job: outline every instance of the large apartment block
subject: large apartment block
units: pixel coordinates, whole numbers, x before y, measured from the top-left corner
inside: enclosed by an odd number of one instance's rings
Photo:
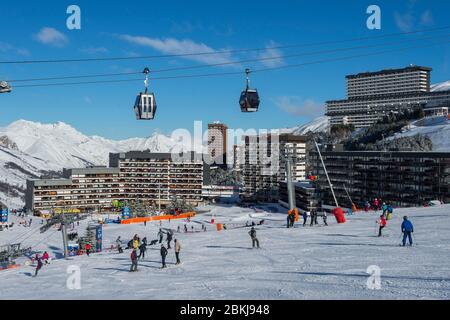
[[[64,179],[51,179],[31,180],[27,181],[26,208],[36,211],[49,210],[53,208],[76,208],[81,210],[92,209],[100,209],[107,210],[111,208],[113,200],[141,200],[165,206],[170,202],[173,197],[181,198],[192,204],[196,205],[202,201],[202,190],[204,175],[204,166],[202,158],[194,153],[190,153],[180,161],[174,161],[169,153],[157,153],[134,151],[125,153],[112,153],[109,157],[110,167],[98,167],[63,170]]]
[[[346,76],[347,84],[347,99],[326,101],[326,115],[330,117],[330,125],[345,124],[353,124],[356,128],[367,127],[375,123],[384,115],[392,111],[394,112],[414,108],[414,107],[431,108],[448,107],[450,104],[450,90],[433,92],[430,90],[431,68],[418,66],[411,66],[401,69],[391,69],[374,72],[369,72]]]
[[[255,198],[263,200],[273,200],[278,198],[279,181],[286,181],[286,158],[291,158],[293,181],[298,181],[305,180],[306,174],[306,137],[290,134],[278,134],[274,135],[245,136],[244,140],[243,179],[244,183],[243,196],[246,198]]]
[[[450,152],[363,152],[359,151],[343,152],[322,152],[322,156],[337,198],[339,205],[345,207],[351,207],[350,199],[361,208],[366,201],[371,201],[375,198],[379,198],[396,206],[404,207],[419,206],[430,200],[439,200],[446,203],[450,202]],[[317,152],[312,152],[311,157],[314,174],[319,177],[317,184],[324,205],[335,206],[329,185],[326,178],[324,170]]]
[[[226,167],[227,155],[227,131],[228,129],[226,125],[219,122],[216,122],[208,124],[208,153],[213,162],[212,164],[216,164],[223,167]]]

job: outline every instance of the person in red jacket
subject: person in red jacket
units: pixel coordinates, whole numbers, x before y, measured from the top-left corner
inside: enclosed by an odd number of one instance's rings
[[[88,242],[85,247],[87,256],[89,256],[91,248],[91,246]]]
[[[130,254],[131,261],[132,263],[130,268],[130,272],[134,272],[137,271],[138,264],[137,259],[137,254],[135,249],[133,249],[131,255]]]
[[[49,256],[48,252],[45,251],[42,257],[42,261],[43,260],[45,264],[49,264]]]
[[[379,228],[379,232],[378,237],[382,237],[382,230],[387,224],[387,223],[386,219],[384,215],[381,215],[380,218],[380,220],[376,222],[379,223],[380,227]]]
[[[39,258],[37,258],[37,268],[36,266],[34,277],[36,277],[40,269],[42,268],[43,264],[41,259]]]

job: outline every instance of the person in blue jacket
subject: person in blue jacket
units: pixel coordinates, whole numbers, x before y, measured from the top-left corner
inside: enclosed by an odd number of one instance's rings
[[[404,216],[403,219],[404,220],[401,226],[401,229],[403,233],[403,246],[407,245],[406,244],[406,239],[408,238],[410,246],[412,246],[413,243],[412,238],[412,233],[414,232],[414,228],[412,223],[409,221],[407,216]]]

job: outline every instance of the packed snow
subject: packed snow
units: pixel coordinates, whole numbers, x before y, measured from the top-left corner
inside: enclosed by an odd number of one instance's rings
[[[157,239],[159,223],[132,225],[103,225],[103,253],[59,259],[62,255],[61,234],[55,228],[39,234],[39,219],[34,216],[31,228],[15,225],[12,230],[0,232],[0,244],[20,241],[38,251],[47,250],[53,259],[49,265],[43,266],[37,277],[33,277],[35,265],[0,271],[0,299],[243,299],[450,299],[450,205],[394,210],[394,219],[389,221],[382,238],[376,237],[378,213],[359,213],[347,217],[347,223],[338,225],[332,216],[328,217],[329,227],[324,226],[319,217],[319,226],[302,226],[301,221],[292,229],[286,229],[286,211],[276,205],[266,205],[255,208],[216,205],[200,213],[190,222],[173,220],[161,226],[175,230],[175,237],[181,241],[181,265],[176,266],[173,248],[169,250],[167,269],[161,269],[159,245],[149,247],[145,259],[139,262],[138,272],[130,272],[130,249],[121,254],[108,249],[119,235],[125,243],[136,234],[149,240]],[[403,215],[408,215],[415,226],[413,247],[401,247],[400,227]],[[71,290],[67,288],[67,268],[72,265],[79,266],[81,271],[81,290]],[[381,290],[371,290],[366,286],[370,275],[365,272],[372,264],[381,268]],[[258,223],[264,218],[264,224],[256,227],[261,249],[252,249],[247,227],[243,227],[247,221]],[[226,223],[229,229],[218,232],[209,222],[213,216],[216,222]],[[178,224],[183,228],[186,223],[189,231],[193,225],[196,232],[177,233]],[[77,230],[81,235],[88,221],[83,221]],[[207,232],[201,231],[201,224],[207,225]],[[25,263],[23,258],[17,262]]]

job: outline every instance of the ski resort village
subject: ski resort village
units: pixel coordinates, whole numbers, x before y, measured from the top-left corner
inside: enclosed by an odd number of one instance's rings
[[[270,18],[250,17],[249,12],[257,11],[246,3],[238,12],[228,3],[211,17],[199,8],[198,22],[178,22],[179,4],[156,10],[148,4],[126,4],[119,12],[113,4],[109,18],[96,2],[62,8],[67,27],[39,9],[49,5],[36,3],[0,13],[0,19],[15,36],[0,35],[0,300],[279,300],[450,300],[450,92],[448,27],[437,25],[449,21],[440,15],[448,10],[425,11],[413,19],[421,1],[409,1],[408,27],[399,23],[401,8],[382,7],[384,17],[395,17],[379,28],[354,29],[357,18],[315,17],[307,29],[298,27],[301,9],[292,10],[282,2],[260,12],[270,12]],[[49,26],[37,27],[43,21],[17,25],[21,15],[44,17]],[[200,311],[187,305],[182,314],[196,315]],[[345,12],[357,15],[356,8],[345,3]],[[151,18],[159,10],[168,16]],[[227,17],[233,11],[241,18]],[[361,16],[367,19],[365,7]]]

